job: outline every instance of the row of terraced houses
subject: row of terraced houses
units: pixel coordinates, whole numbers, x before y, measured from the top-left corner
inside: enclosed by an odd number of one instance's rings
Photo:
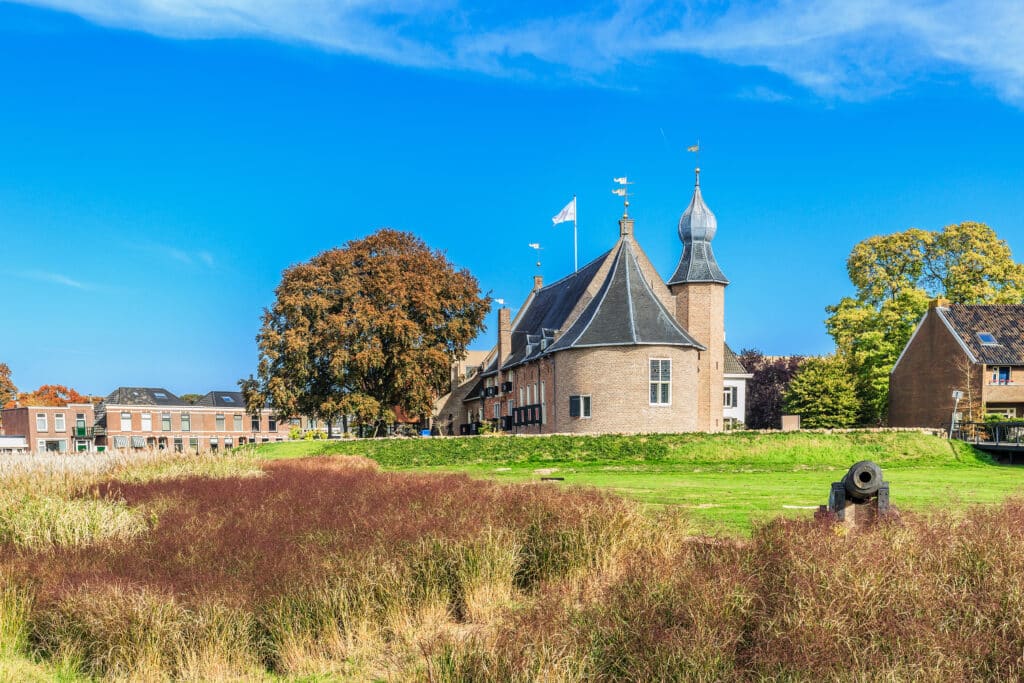
[[[241,392],[211,391],[192,405],[164,388],[120,387],[97,404],[85,403],[62,406],[17,406],[1,410],[3,433],[8,437],[10,448],[40,452],[83,452],[112,450],[129,451],[137,450],[214,451],[246,444],[285,440],[295,425],[304,431],[323,427],[314,420],[303,418],[279,419],[270,409],[262,409],[258,415],[247,411]],[[22,439],[19,447],[11,437]]]

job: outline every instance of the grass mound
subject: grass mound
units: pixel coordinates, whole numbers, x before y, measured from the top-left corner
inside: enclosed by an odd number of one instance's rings
[[[670,434],[521,437],[506,436],[282,442],[262,445],[258,453],[269,458],[335,454],[364,456],[392,469],[479,464],[527,464],[539,467],[554,464],[644,465],[670,467],[675,470],[726,471],[749,469],[760,471],[791,471],[795,468],[827,470],[847,467],[854,462],[866,459],[878,461],[884,468],[915,467],[957,463],[963,466],[983,466],[991,463],[987,457],[968,446],[915,431],[861,431],[830,433],[804,431],[789,433],[738,432],[725,434]]]

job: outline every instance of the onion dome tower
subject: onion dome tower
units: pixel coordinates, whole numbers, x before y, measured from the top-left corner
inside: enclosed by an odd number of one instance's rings
[[[678,224],[678,233],[683,245],[681,257],[675,272],[667,283],[676,301],[676,319],[695,340],[706,347],[698,362],[697,429],[704,431],[720,431],[723,427],[723,386],[725,337],[724,322],[724,291],[729,282],[716,261],[711,244],[717,230],[717,219],[702,197],[700,182],[700,169],[697,168],[693,195]]]

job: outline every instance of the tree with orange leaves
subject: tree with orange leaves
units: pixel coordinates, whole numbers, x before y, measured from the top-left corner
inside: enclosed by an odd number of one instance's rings
[[[33,392],[23,392],[18,394],[17,400],[21,405],[40,406],[50,406],[59,407],[74,403],[90,403],[89,397],[81,394],[72,388],[61,385],[53,385],[47,384],[41,386]]]
[[[11,377],[11,368],[5,363],[0,363],[0,406],[5,405],[14,400],[18,394],[18,390]]]

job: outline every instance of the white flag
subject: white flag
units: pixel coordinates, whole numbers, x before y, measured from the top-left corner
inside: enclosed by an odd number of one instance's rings
[[[613,182],[620,184],[628,184],[628,180],[627,177],[621,177],[619,178],[615,178],[614,177]]]
[[[553,225],[568,221],[576,221],[576,198],[574,197],[557,215],[552,218]]]

